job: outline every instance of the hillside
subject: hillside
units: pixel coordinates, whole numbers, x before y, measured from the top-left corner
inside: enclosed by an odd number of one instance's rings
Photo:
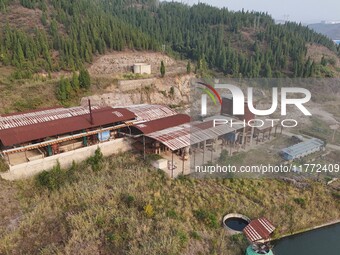
[[[197,254],[241,255],[247,244],[243,237],[239,236],[230,237],[220,223],[225,214],[236,211],[252,218],[263,216],[269,217],[278,228],[275,236],[300,230],[336,219],[340,217],[340,210],[338,200],[332,189],[322,184],[311,181],[304,188],[278,180],[270,180],[210,179],[179,178],[171,181],[162,171],[150,170],[150,165],[134,154],[128,153],[97,161],[100,170],[89,161],[73,167],[67,171],[56,168],[48,174],[41,174],[39,178],[5,185],[6,189],[0,189],[0,201],[3,194],[8,193],[20,200],[21,210],[14,209],[19,205],[12,204],[7,211],[2,212],[3,219],[0,223],[0,254],[10,255],[23,254],[64,254],[68,255],[99,254],[180,254],[184,255]]]
[[[330,24],[319,23],[315,24],[311,24],[307,26],[309,27],[317,32],[325,35],[334,40],[339,40],[340,36],[340,24]]]
[[[182,113],[190,103],[190,79],[194,77],[210,77],[215,75],[229,77],[340,77],[340,51],[329,38],[294,22],[277,26],[268,14],[256,12],[234,12],[202,4],[190,6],[174,2],[161,2],[155,0],[0,0],[0,114],[61,105],[66,107],[81,104],[86,107],[90,98],[92,105],[119,106],[146,103],[165,104]],[[268,217],[277,228],[274,238],[340,219],[339,180],[328,186],[323,178],[308,180],[298,174],[291,179],[197,179],[191,175],[171,180],[164,171],[153,169],[151,162],[157,155],[149,155],[145,161],[138,152],[132,151],[105,158],[97,155],[68,169],[55,168],[32,178],[15,182],[0,180],[0,255],[38,254],[43,255],[145,255],[242,255],[248,243],[243,235],[229,236],[221,223],[224,215],[235,212],[244,214],[251,218]],[[340,117],[340,88],[335,80],[329,83],[310,83],[310,90],[314,96],[311,103],[313,118],[302,123],[303,131],[340,143],[340,134],[330,129]],[[242,152],[226,160],[235,164],[258,164],[264,157],[267,162],[277,163],[279,148],[292,144],[286,137],[281,137],[268,144],[254,148],[250,153]],[[152,65],[152,74],[133,74],[130,67],[137,62],[146,62]],[[330,152],[322,156],[322,162],[338,162],[340,152]],[[126,90],[121,84],[138,82],[141,88]],[[268,90],[257,88],[265,99],[272,97]],[[160,64],[163,60],[166,67],[165,77],[160,76]],[[80,75],[89,72],[84,86]],[[0,172],[6,170],[0,156]],[[301,118],[292,111],[292,118]]]
[[[0,45],[0,62],[4,65],[16,66],[16,70],[12,75],[13,79],[31,78],[34,73],[43,71],[52,72],[63,70],[78,70],[85,64],[91,63],[96,55],[104,55],[106,51],[131,49],[138,50],[164,51],[182,58],[188,58],[198,63],[196,69],[205,72],[207,68],[216,70],[232,77],[270,77],[293,76],[300,77],[323,76],[323,72],[318,72],[317,64],[306,57],[307,43],[316,43],[335,52],[338,51],[330,39],[298,24],[292,23],[277,26],[268,14],[253,12],[232,12],[227,9],[220,9],[203,4],[195,5],[191,7],[183,4],[152,1],[99,0],[95,1],[83,0],[78,1],[54,0],[1,0]]]

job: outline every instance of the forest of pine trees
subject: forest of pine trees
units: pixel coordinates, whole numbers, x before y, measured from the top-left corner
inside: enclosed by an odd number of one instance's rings
[[[208,69],[214,69],[232,77],[279,77],[283,76],[306,77],[314,76],[320,63],[316,63],[306,57],[306,43],[317,43],[325,46],[335,52],[339,50],[330,39],[296,23],[287,23],[283,25],[276,25],[271,17],[267,14],[255,12],[232,12],[225,8],[221,9],[202,4],[195,5],[191,7],[180,3],[159,2],[155,0],[82,0],[77,1],[59,0],[20,0],[21,5],[27,8],[41,9],[41,22],[45,29],[34,28],[33,33],[28,33],[20,29],[15,28],[9,23],[0,28],[0,62],[5,65],[11,65],[17,67],[16,78],[28,78],[34,73],[39,71],[80,70],[85,63],[91,63],[95,54],[103,54],[108,50],[123,50],[127,48],[138,50],[151,50],[156,51],[161,49],[161,45],[165,44],[167,52],[173,52],[178,54],[183,58],[187,58],[197,62],[206,64]],[[0,12],[5,13],[13,1],[7,0],[0,0]],[[52,55],[53,50],[60,53],[56,56]],[[249,34],[251,39],[246,39],[245,33]]]
[[[56,95],[58,99],[61,103],[66,104],[75,96],[76,96],[80,89],[87,90],[89,89],[91,84],[91,80],[89,72],[85,69],[81,69],[78,76],[76,72],[73,72],[73,74],[71,78],[69,78],[61,77],[57,87]]]

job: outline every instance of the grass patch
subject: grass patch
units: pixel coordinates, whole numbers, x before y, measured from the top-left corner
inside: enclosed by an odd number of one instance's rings
[[[318,182],[309,182],[309,189],[300,189],[291,184],[276,180],[223,179],[194,179],[187,177],[183,180],[171,180],[154,170],[136,155],[129,152],[111,157],[101,159],[101,167],[96,172],[88,161],[74,166],[73,170],[65,169],[56,169],[45,176],[38,183],[36,179],[24,180],[15,185],[23,214],[16,228],[10,229],[3,233],[0,242],[0,254],[43,254],[71,254],[192,254],[193,246],[196,254],[229,254],[241,255],[247,244],[238,238],[229,239],[220,223],[226,213],[237,211],[253,219],[262,216],[268,217],[279,228],[278,233],[280,235],[330,221],[340,217],[340,205],[328,187]],[[305,208],[293,200],[297,198],[304,198]]]

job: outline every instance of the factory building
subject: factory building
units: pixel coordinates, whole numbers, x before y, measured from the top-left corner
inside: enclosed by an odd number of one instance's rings
[[[280,153],[285,160],[293,160],[298,159],[319,151],[323,149],[325,145],[323,141],[319,139],[315,138],[312,138],[312,139],[305,141],[284,149]]]
[[[244,127],[239,120],[249,121],[255,117],[245,104],[245,116],[232,116],[232,98],[224,97],[220,115],[206,118],[199,121],[191,121],[190,116],[178,113],[169,107],[161,105],[149,105],[145,104],[120,107],[107,107],[91,106],[90,101],[88,107],[54,108],[0,116],[0,153],[10,167],[9,173],[5,173],[5,178],[9,179],[25,177],[53,167],[59,162],[62,167],[68,167],[73,161],[80,162],[91,156],[98,147],[102,150],[103,155],[108,156],[123,151],[134,150],[141,153],[145,157],[150,154],[159,154],[162,158],[155,167],[168,171],[169,175],[174,177],[197,165],[203,165],[218,158],[221,152],[227,149],[229,156],[240,149],[240,145],[245,146],[255,138],[259,141],[260,134],[264,140],[266,134],[271,135],[271,127],[256,128]],[[214,123],[215,118],[239,123],[232,126]],[[189,157],[193,160],[189,163]]]
[[[73,160],[77,162],[81,161],[92,155],[95,150],[100,147],[104,155],[108,156],[121,151],[126,151],[131,149],[132,140],[125,136],[121,131],[122,130],[139,123],[176,115],[177,113],[168,107],[159,105],[137,105],[129,107],[107,107],[91,106],[89,103],[89,107],[57,108],[52,108],[29,112],[5,115],[0,116],[0,153],[10,167],[10,171],[1,176],[8,179],[25,177],[33,174],[37,172],[51,168],[59,162],[62,167],[67,167],[71,164]]]

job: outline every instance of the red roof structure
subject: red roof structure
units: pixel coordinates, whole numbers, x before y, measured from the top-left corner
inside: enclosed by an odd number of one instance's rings
[[[132,127],[133,127],[137,129],[142,133],[144,134],[148,134],[154,132],[172,127],[181,125],[190,122],[190,116],[185,114],[176,114],[178,115],[174,115],[159,119],[157,119],[150,121],[133,125]]]
[[[8,147],[25,143],[49,137],[58,136],[74,132],[98,127],[102,126],[135,119],[135,114],[128,110],[123,108],[116,108],[108,107],[102,108],[96,107],[92,107],[93,124],[91,121],[88,109],[80,107],[66,109],[64,108],[51,109],[46,111],[23,113],[25,114],[18,114],[0,117],[0,141],[4,146]]]
[[[275,228],[271,222],[267,219],[265,218],[262,218],[251,221],[247,227],[245,227],[243,231],[249,241],[253,243],[262,243],[266,242],[270,240],[270,235],[274,232]]]
[[[151,121],[157,119],[168,117],[173,115],[177,115],[177,112],[167,106],[163,105],[155,105],[142,104],[138,105],[133,105],[125,107],[123,107],[132,112],[137,116],[136,121],[136,123],[139,122]]]
[[[184,148],[189,146],[195,144],[211,139],[215,139],[221,136],[229,133],[234,132],[243,127],[241,124],[236,124],[232,127],[225,125],[214,125],[213,120],[208,120],[206,121],[198,121],[189,123],[185,123],[181,125],[178,125],[146,134],[147,137],[151,138],[160,142],[172,150],[172,151]]]
[[[58,107],[60,108],[50,108],[30,111],[5,115],[0,116],[0,130],[12,128],[45,122],[55,120],[76,116],[89,114],[89,108],[79,107],[68,108],[64,108]],[[100,108],[97,106],[91,107],[92,111],[97,110]]]

